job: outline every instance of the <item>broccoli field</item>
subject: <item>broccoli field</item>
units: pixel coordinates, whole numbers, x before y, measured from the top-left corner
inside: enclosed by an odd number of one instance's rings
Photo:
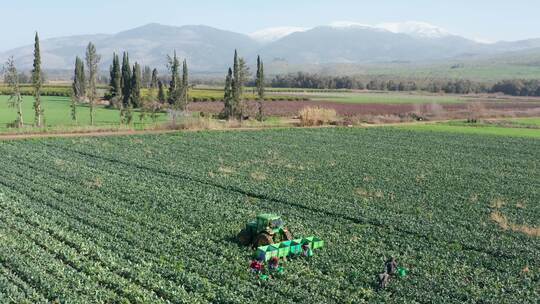
[[[331,128],[327,129],[291,129],[254,131],[200,132],[101,138],[51,139],[0,142],[0,303],[266,303],[537,303],[540,298],[540,140],[534,139],[388,129]],[[311,259],[293,259],[286,262],[283,277],[262,282],[247,269],[254,250],[238,245],[236,235],[250,219],[265,211],[281,215],[295,237],[316,236],[325,240],[325,248],[316,251]],[[387,290],[377,291],[377,275],[383,271],[384,262],[391,256],[410,271],[406,277],[392,279]]]

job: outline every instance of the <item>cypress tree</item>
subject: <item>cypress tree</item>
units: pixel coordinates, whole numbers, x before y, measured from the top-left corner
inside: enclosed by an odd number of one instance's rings
[[[231,68],[229,68],[227,76],[226,76],[224,92],[224,104],[223,117],[227,119],[228,119],[232,116],[234,112],[233,103],[234,103],[233,96],[233,72]]]
[[[85,98],[86,92],[86,81],[84,63],[81,58],[77,56],[76,58],[75,65],[73,85],[72,88],[75,101],[80,102]]]
[[[234,54],[233,69],[233,73],[232,90],[233,96],[234,108],[236,108],[236,106],[239,102],[240,94],[240,86],[238,81],[240,77],[239,63],[239,59],[237,50],[236,49]]]
[[[95,103],[97,99],[97,86],[98,68],[100,57],[97,53],[95,45],[91,41],[88,45],[86,53],[86,61],[88,72],[88,97],[90,108],[90,123],[93,127],[95,118]]]
[[[122,122],[125,123],[130,123],[132,118],[131,112],[132,108],[130,101],[131,97],[131,81],[132,83],[131,67],[129,61],[129,57],[128,53],[124,52],[123,54],[122,69],[121,83],[122,91],[122,98],[121,109],[120,113]]]
[[[134,108],[139,108],[142,106],[141,103],[142,102],[141,97],[142,78],[142,74],[140,65],[136,62],[133,68],[132,78],[131,83],[131,103]]]
[[[163,82],[160,79],[158,82],[158,101],[162,104],[163,104],[167,101],[166,98]]]
[[[172,59],[169,55],[169,62],[168,64],[171,75],[171,79],[169,87],[169,104],[178,107],[181,99],[181,85],[179,73],[179,68],[180,64],[175,51]]]
[[[264,117],[263,108],[263,104],[265,92],[264,81],[265,81],[264,77],[264,65],[260,57],[259,55],[257,58],[257,67],[256,82],[258,97],[258,109],[257,120],[262,121]]]
[[[32,75],[32,81],[34,89],[34,102],[35,124],[38,128],[43,126],[43,117],[44,111],[42,107],[41,98],[41,92],[43,83],[41,65],[40,45],[38,33],[36,32],[35,36],[34,53],[34,57]]]
[[[86,86],[85,82],[86,82],[85,78],[84,65],[82,59],[77,56],[75,63],[74,78],[72,88],[73,93],[71,100],[71,117],[73,121],[77,121],[76,110],[77,112],[77,107],[76,103],[80,102],[84,99],[85,95]]]
[[[119,58],[118,54],[114,53],[113,56],[113,61],[110,70],[110,92],[111,98],[113,101],[117,101],[120,96],[122,95],[121,80],[121,70]]]
[[[154,89],[157,89],[158,87],[158,73],[157,69],[154,69],[152,72],[151,82],[150,87]]]
[[[152,77],[152,71],[150,67],[149,66],[145,66],[143,70],[142,79],[142,86],[145,88],[150,88]]]
[[[183,66],[182,70],[183,74],[182,76],[181,97],[181,109],[184,110],[186,109],[189,102],[189,98],[188,93],[189,88],[188,69],[187,62],[185,59],[183,62]]]
[[[264,69],[264,64],[261,59],[258,55],[257,62],[257,68],[256,81],[257,91],[259,99],[264,99],[265,95],[265,88],[264,84],[265,80]]]
[[[244,59],[239,57],[237,52],[235,49],[232,82],[232,101],[233,103],[232,108],[233,112],[231,114],[242,121],[244,108],[242,97],[243,91],[243,86],[247,79],[249,73],[249,69],[246,64]]]

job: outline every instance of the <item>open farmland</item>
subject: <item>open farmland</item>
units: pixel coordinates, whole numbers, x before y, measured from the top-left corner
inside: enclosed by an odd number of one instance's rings
[[[347,103],[327,101],[268,101],[263,104],[264,108],[265,114],[270,116],[289,117],[297,116],[300,110],[306,107],[319,107],[335,109],[339,115],[349,117],[367,115],[402,115],[413,112],[433,112],[434,105],[449,117],[458,116],[455,118],[462,118],[464,112],[467,112],[467,102],[461,103],[435,104],[412,104],[400,103],[396,104],[378,103]],[[492,101],[483,102],[484,108],[500,115],[507,115],[513,113],[520,113],[523,115],[530,115],[536,113],[540,113],[540,101],[535,102],[513,101]],[[189,104],[188,110],[198,112],[217,114],[223,110],[224,105],[220,102],[197,102]],[[252,117],[256,115],[258,107],[257,102],[251,101],[246,103],[246,113]]]
[[[161,303],[248,303],[261,302],[288,303],[432,302],[536,303],[540,295],[540,140],[531,139],[420,132],[390,129],[299,129],[240,132],[206,132],[127,137],[34,140],[1,142],[2,170],[0,177],[0,302],[112,303],[117,302]],[[259,212],[273,212],[283,215],[295,236],[317,235],[328,243],[311,260],[295,259],[285,263],[285,277],[261,283],[247,271],[252,250],[238,246],[234,235]],[[392,255],[411,272],[406,278],[393,280],[387,290],[375,292],[376,278],[386,258]]]
[[[535,138],[540,138],[540,118],[534,117],[528,118],[497,119],[483,120],[477,123],[468,123],[461,121],[455,121],[432,124],[423,124],[400,126],[399,128],[418,131],[437,132],[445,132],[467,134],[494,135],[499,136],[509,136]]]
[[[69,97],[63,97],[43,96],[42,100],[45,113],[45,127],[50,129],[61,128],[67,129],[72,128],[90,126],[90,121],[89,106],[82,104],[77,105],[77,122],[74,122],[71,117],[71,102]],[[120,114],[119,110],[113,109],[109,109],[103,106],[96,107],[96,121],[95,123],[97,127],[112,126],[120,126]],[[4,95],[0,95],[0,132],[7,131],[7,124],[12,123],[16,118],[16,111],[8,106],[8,102],[9,96]],[[33,96],[24,96],[23,107],[24,121],[26,126],[32,126],[34,122]],[[144,124],[140,122],[138,113],[134,113],[135,126],[139,127],[145,124],[151,124],[151,119],[147,118]],[[166,121],[166,114],[159,114],[159,121]]]
[[[342,92],[338,94],[334,93],[310,93],[305,95],[315,100],[324,101],[329,101],[342,103],[361,104],[421,104],[438,103],[442,104],[463,103],[467,101],[467,97],[458,95],[448,95],[419,93],[401,93],[383,92],[375,93]]]

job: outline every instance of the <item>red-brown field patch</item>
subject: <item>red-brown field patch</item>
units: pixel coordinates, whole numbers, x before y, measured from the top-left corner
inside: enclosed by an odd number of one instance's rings
[[[316,101],[270,101],[264,103],[264,110],[266,114],[270,116],[291,117],[298,115],[299,111],[304,108],[310,106],[316,106],[327,108],[335,109],[340,116],[351,117],[369,115],[402,115],[410,113],[419,113],[428,114],[433,112],[453,118],[460,118],[467,109],[467,104],[410,104],[352,104],[332,102]],[[499,112],[498,114],[505,112],[509,115],[513,115],[522,116],[523,112],[536,111],[540,111],[540,102],[507,101],[509,102],[484,102],[482,103],[485,110]],[[223,109],[223,102],[198,102],[196,103],[191,103],[188,108],[191,111],[202,112],[212,114],[219,114]],[[257,103],[253,101],[247,102],[247,113],[251,116],[255,116],[257,109]]]

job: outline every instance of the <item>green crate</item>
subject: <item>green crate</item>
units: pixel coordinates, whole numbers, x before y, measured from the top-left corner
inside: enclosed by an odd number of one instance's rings
[[[312,250],[313,248],[313,241],[315,237],[308,237],[303,239],[302,240],[302,245],[307,244],[309,245]]]
[[[279,245],[275,245],[269,245],[267,250],[266,253],[266,260],[268,261],[274,257],[279,257]]]
[[[319,238],[315,237],[313,239],[312,245],[312,249],[318,249],[323,247],[324,245],[324,241]]]
[[[266,257],[268,256],[267,255],[268,247],[270,246],[262,246],[258,248],[255,255],[255,258],[260,258],[265,261],[267,261],[270,259]]]
[[[279,244],[279,250],[278,255],[281,259],[282,258],[289,256],[291,248],[290,247],[292,242],[290,241],[285,241]]]
[[[290,254],[296,255],[297,254],[301,254],[302,252],[302,239],[296,239],[291,242],[290,249]]]

